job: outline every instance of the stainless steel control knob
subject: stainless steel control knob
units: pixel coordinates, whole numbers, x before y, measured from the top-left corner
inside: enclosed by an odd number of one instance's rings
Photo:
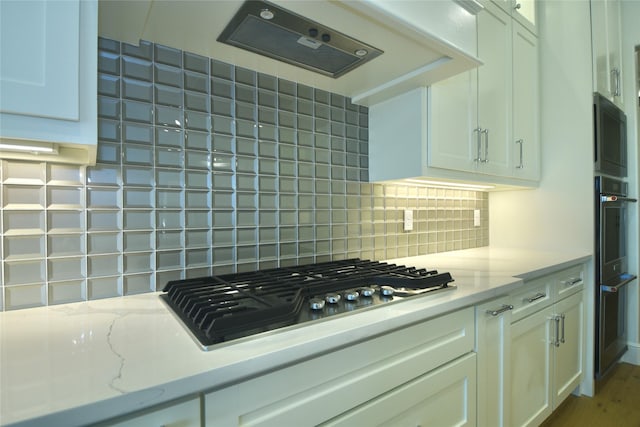
[[[359,292],[355,290],[345,291],[344,296],[345,300],[350,301],[355,301],[357,300],[359,296]]]
[[[330,293],[332,294],[327,294],[325,297],[326,302],[330,304],[336,304],[340,301],[341,297],[340,295],[335,293]]]
[[[365,297],[370,297],[374,295],[375,291],[373,288],[369,287],[363,287],[365,288],[361,288],[360,291],[361,295]]]
[[[325,305],[325,301],[319,298],[311,298],[309,301],[310,309],[313,310],[321,310],[323,309]]]
[[[380,290],[381,295],[386,296],[391,296],[393,295],[395,291],[394,288],[393,288],[389,286],[382,286],[381,285]]]

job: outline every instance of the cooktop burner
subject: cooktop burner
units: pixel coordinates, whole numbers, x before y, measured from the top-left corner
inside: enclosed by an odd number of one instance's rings
[[[172,281],[168,282],[161,296],[184,323],[204,349],[216,344],[287,326],[323,319],[427,293],[455,289],[451,274],[360,259],[349,259],[322,263],[280,268],[250,272]]]

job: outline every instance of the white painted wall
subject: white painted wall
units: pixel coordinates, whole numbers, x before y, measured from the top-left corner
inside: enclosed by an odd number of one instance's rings
[[[592,87],[589,2],[584,1],[541,0],[539,7],[539,26],[541,93],[541,123],[542,179],[539,189],[526,191],[498,192],[490,194],[490,239],[491,245],[543,249],[583,249],[591,251],[593,246],[593,204],[592,189],[593,185],[592,120]]]
[[[636,84],[639,73],[635,59],[635,49],[640,43],[640,0],[622,0],[622,67],[624,71],[623,80],[624,109],[627,115],[627,125],[628,153],[630,161],[628,177],[629,185],[629,193],[637,199],[640,195],[639,191],[638,163],[640,159],[638,147],[639,142],[640,126],[638,103],[638,88]],[[640,284],[637,280],[628,289],[627,319],[628,329],[628,342],[629,350],[622,360],[640,365]],[[630,235],[629,244],[629,270],[638,274],[640,263],[638,248],[640,236],[638,230],[638,224],[640,220],[638,204],[631,204],[629,211]]]
[[[535,190],[491,193],[489,198],[490,218],[490,245],[496,246],[552,250],[578,249],[593,254],[594,240],[594,228],[592,124],[592,63],[590,37],[590,10],[588,1],[541,0],[539,4],[538,25],[540,49],[541,124],[542,176],[540,187]],[[593,372],[593,286],[587,286],[585,295],[586,317],[586,372]],[[591,394],[593,384],[589,375],[583,384],[582,393]],[[592,266],[586,284],[593,284]]]

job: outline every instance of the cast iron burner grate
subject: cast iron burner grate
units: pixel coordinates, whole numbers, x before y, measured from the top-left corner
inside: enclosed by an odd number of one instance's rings
[[[453,280],[450,274],[429,270],[358,259],[350,259],[322,263],[278,268],[260,271],[171,281],[164,287],[162,297],[189,329],[204,348],[219,343],[279,328],[322,318],[427,292],[456,288],[450,284]],[[369,287],[379,290],[383,287],[395,289],[394,296],[375,295],[358,302],[343,302],[335,304],[323,311],[312,310],[308,307],[310,298],[323,298],[328,294],[364,288]]]

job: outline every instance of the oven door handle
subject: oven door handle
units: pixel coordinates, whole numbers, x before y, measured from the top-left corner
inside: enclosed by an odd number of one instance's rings
[[[611,286],[605,285],[601,285],[600,288],[603,292],[607,292],[614,293],[618,292],[621,288],[637,278],[637,276],[628,274],[622,276],[626,277],[623,281],[615,285]]]
[[[633,198],[626,197],[613,195],[614,196],[608,195],[601,195],[600,199],[602,204],[603,203],[624,202],[629,202],[633,203],[637,202],[637,199]]]

